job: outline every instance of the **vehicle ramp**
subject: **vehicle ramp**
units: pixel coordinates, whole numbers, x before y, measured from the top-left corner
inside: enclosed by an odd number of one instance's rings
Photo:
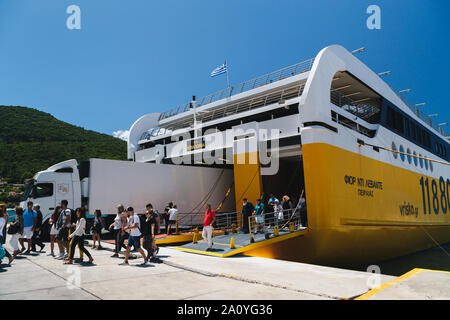
[[[212,249],[208,249],[208,243],[204,240],[198,240],[196,243],[192,242],[186,244],[175,248],[182,251],[200,254],[222,257],[228,257],[244,253],[251,250],[265,246],[271,245],[275,243],[284,241],[291,238],[304,236],[308,232],[306,227],[300,227],[295,230],[291,230],[287,228],[280,230],[277,236],[274,235],[273,229],[268,228],[262,233],[251,233],[245,234],[240,231],[236,233],[226,232],[223,234],[212,237],[213,245]]]

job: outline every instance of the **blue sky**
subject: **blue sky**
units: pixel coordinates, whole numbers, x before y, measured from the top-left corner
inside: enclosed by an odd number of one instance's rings
[[[427,114],[440,113],[439,122],[450,121],[450,95],[448,75],[450,71],[448,17],[450,9],[450,2],[446,0],[369,0],[316,0],[312,1],[266,0],[167,0],[161,1],[137,0],[0,0],[0,104],[28,106],[50,113],[59,119],[89,129],[109,134],[117,130],[126,130],[143,114],[162,111],[186,102],[194,95],[201,97],[226,86],[226,76],[210,78],[209,73],[227,58],[230,68],[230,82],[234,84],[313,57],[324,47],[331,44],[339,44],[351,50],[364,46],[367,51],[357,56],[376,72],[391,70],[392,74],[384,79],[396,89],[414,89],[407,97],[414,102],[428,102],[424,110]],[[366,26],[366,9],[373,3],[381,8],[381,30],[369,30]],[[74,3],[81,8],[81,30],[68,30],[66,8]]]

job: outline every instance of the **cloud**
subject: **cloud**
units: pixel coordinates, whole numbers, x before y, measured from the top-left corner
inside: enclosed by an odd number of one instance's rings
[[[114,137],[119,138],[125,141],[128,141],[129,133],[130,133],[129,130],[116,130],[118,131],[114,131],[113,134]]]

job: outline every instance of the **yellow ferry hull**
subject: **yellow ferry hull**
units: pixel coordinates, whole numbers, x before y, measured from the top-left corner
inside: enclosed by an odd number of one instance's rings
[[[413,171],[405,169],[324,143],[310,143],[302,146],[307,203],[308,231],[303,237],[295,238],[247,252],[247,255],[329,265],[342,265],[369,264],[425,249],[450,241],[450,200],[447,195],[450,191],[445,183],[444,192],[440,191],[439,177],[425,176]],[[424,199],[420,182],[422,178],[427,179],[430,187],[434,179],[437,186],[436,199],[430,194],[430,209]],[[434,164],[434,172],[444,171],[439,164]],[[443,176],[444,182],[450,177]]]

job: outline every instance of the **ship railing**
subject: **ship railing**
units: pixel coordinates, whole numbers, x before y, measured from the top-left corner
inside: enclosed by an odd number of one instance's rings
[[[431,119],[428,115],[422,112],[416,105],[412,103],[408,100],[399,92],[398,92],[393,88],[389,85],[389,86],[405,104],[415,115],[429,126],[439,133],[445,137],[449,136],[448,132],[444,129],[437,123]]]
[[[303,73],[311,70],[314,62],[314,58],[284,68],[256,78],[252,79],[231,87],[210,94],[196,101],[196,107],[198,107],[244,92],[278,81]],[[162,120],[190,110],[191,104],[187,103],[171,109],[163,113],[159,116],[159,120]]]
[[[244,224],[244,219],[248,219],[248,225],[250,234],[260,232],[269,235],[276,235],[284,233],[292,232],[303,229],[307,227],[306,216],[306,212],[302,212],[301,208],[287,209],[276,212],[269,212],[258,215],[252,215],[245,218],[241,211],[224,213],[216,213],[215,222],[213,226],[216,231],[222,231],[226,233],[230,233],[242,231]],[[203,228],[204,212],[196,212],[194,213],[180,213],[177,217],[177,230],[192,231],[196,230],[201,231]]]
[[[276,236],[293,232],[307,228],[306,215],[306,211],[302,211],[300,207],[296,209],[287,209],[279,211],[265,213],[258,215],[253,215],[248,218],[249,222],[249,228],[250,236],[260,233],[265,234],[266,238],[270,236]]]
[[[206,111],[199,115],[197,115],[197,121],[204,123],[235,114],[260,108],[272,104],[277,103],[297,97],[301,96],[305,84],[302,83],[295,86],[283,89],[279,91],[256,97],[215,109],[210,111]],[[193,126],[193,115],[189,121],[185,119],[170,124],[166,127],[167,132],[172,132],[178,129],[187,128],[185,127]]]
[[[373,117],[380,113],[381,109],[381,106],[371,105],[366,103],[360,102],[355,102],[350,98],[337,91],[332,90],[330,93],[330,98],[332,103],[337,106],[342,108],[352,114],[365,121],[369,123],[373,123]],[[378,101],[376,104],[380,104]]]

